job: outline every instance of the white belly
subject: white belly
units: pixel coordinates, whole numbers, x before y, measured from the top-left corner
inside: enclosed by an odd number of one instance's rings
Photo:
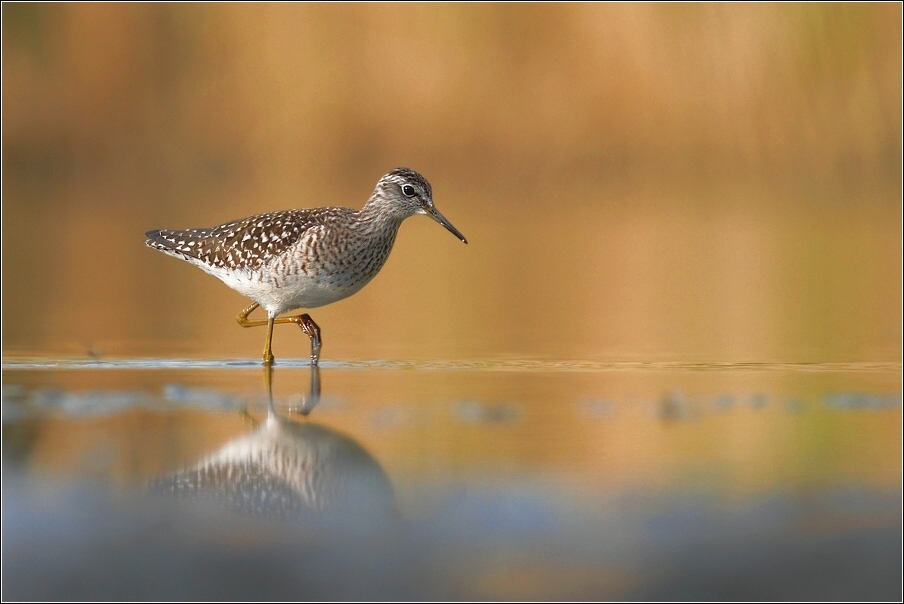
[[[258,273],[248,270],[244,271],[226,270],[212,267],[200,262],[194,262],[204,271],[218,278],[231,288],[259,303],[270,315],[274,316],[300,308],[317,308],[343,299],[356,293],[372,279],[358,280],[353,283],[345,283],[334,278],[332,283],[322,275],[312,276],[302,273],[263,280]]]

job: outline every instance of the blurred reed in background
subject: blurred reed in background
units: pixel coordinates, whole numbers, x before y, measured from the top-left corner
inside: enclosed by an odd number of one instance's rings
[[[315,314],[325,333],[325,357],[464,357],[501,355],[608,359],[901,360],[901,7],[897,4],[709,5],[185,5],[3,4],[3,353],[256,356],[260,337],[231,323],[244,300],[213,279],[141,246],[147,228],[208,226],[261,211],[327,205],[361,206],[382,173],[399,164],[418,169],[432,181],[438,206],[473,244],[465,248],[428,221],[406,224],[383,275],[353,298]],[[276,355],[303,356],[305,343],[300,334],[276,334]]]

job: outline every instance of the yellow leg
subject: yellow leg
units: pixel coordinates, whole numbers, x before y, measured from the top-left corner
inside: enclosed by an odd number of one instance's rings
[[[304,314],[286,317],[280,317],[264,320],[250,320],[248,317],[260,304],[254,303],[237,315],[237,322],[243,327],[254,327],[266,325],[268,327],[263,358],[264,364],[272,364],[274,360],[271,349],[273,325],[278,324],[293,323],[299,325],[303,332],[309,336],[312,348],[311,361],[314,366],[318,364],[321,345],[320,331],[319,327],[308,314]]]

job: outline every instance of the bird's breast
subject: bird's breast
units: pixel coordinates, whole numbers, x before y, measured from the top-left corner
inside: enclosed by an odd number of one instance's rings
[[[269,295],[283,311],[296,308],[316,308],[345,298],[357,292],[375,277],[387,260],[395,240],[395,232],[373,234],[369,237],[352,232],[340,238],[331,237],[330,230],[319,228],[306,233],[288,253],[273,259],[258,272],[263,288],[269,290]]]

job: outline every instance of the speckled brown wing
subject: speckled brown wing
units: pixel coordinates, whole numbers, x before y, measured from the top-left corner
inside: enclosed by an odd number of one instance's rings
[[[287,250],[309,229],[322,224],[333,208],[293,210],[261,214],[230,222],[216,227],[180,230],[155,230],[146,232],[148,246],[186,260],[195,260],[215,268],[237,269],[241,268],[254,269]]]

